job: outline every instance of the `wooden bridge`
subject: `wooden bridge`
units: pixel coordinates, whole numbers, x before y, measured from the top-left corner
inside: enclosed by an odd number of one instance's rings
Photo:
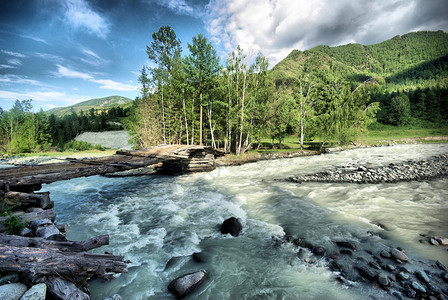
[[[105,157],[89,159],[73,159],[67,158],[65,162],[57,163],[52,163],[40,165],[5,168],[0,168],[0,191],[11,191],[30,192],[40,190],[42,183],[51,183],[57,181],[86,176],[100,175],[145,167],[152,165],[157,165],[157,169],[159,173],[168,174],[179,174],[195,172],[209,171],[215,169],[215,157],[224,155],[224,153],[207,146],[187,145],[165,145],[134,151],[117,151],[116,155]]]

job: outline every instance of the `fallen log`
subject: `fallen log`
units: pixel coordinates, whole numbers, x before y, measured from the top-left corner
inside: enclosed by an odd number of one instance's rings
[[[20,204],[20,207],[37,207],[45,209],[51,207],[51,201],[49,196],[50,192],[36,193],[26,193],[10,191],[5,194],[5,203],[11,206],[18,204]]]
[[[75,282],[79,282],[93,278],[102,278],[107,279],[118,273],[127,273],[127,268],[122,256],[106,254],[92,254],[84,252],[65,252],[49,248],[16,247],[5,245],[0,245],[0,273],[16,272],[24,275],[31,280],[40,278],[43,276],[61,276]]]
[[[54,222],[56,215],[53,209],[47,209],[47,210],[31,212],[30,213],[16,214],[21,218],[22,222],[32,221],[42,219],[49,219]],[[3,232],[7,231],[6,227],[2,224],[10,217],[0,217],[0,232]]]
[[[43,238],[33,237],[25,237],[10,235],[0,234],[0,244],[17,247],[23,247],[46,248],[57,249],[61,251],[68,252],[83,252],[98,248],[104,245],[109,245],[109,235],[102,235],[83,241],[60,241],[48,240]]]

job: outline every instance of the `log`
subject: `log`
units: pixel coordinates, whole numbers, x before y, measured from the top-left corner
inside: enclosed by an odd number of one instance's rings
[[[32,212],[28,213],[18,214],[21,218],[22,222],[31,221],[42,219],[49,219],[54,222],[55,218],[56,214],[55,215],[54,209],[47,209],[47,210]],[[3,222],[7,220],[10,217],[0,217],[0,232],[5,232],[6,228],[3,224]]]
[[[104,245],[109,245],[109,235],[102,235],[83,241],[60,241],[48,240],[43,238],[35,237],[26,237],[10,235],[0,234],[0,244],[18,247],[50,248],[59,250],[65,252],[83,252],[98,248]]]
[[[90,296],[83,292],[79,289],[73,283],[63,279],[57,277],[51,276],[46,281],[48,291],[55,299],[62,300],[70,299],[85,300],[89,300]]]
[[[50,240],[65,241],[66,237],[62,234],[54,224],[50,224],[52,225],[38,227],[35,232],[36,237],[41,237],[45,239]]]
[[[118,273],[127,273],[127,268],[122,256],[93,254],[82,252],[65,252],[48,248],[17,247],[5,245],[0,245],[0,273],[5,273],[16,272],[25,276],[31,279],[35,278],[37,279],[43,276],[61,276],[75,282],[79,282],[93,278],[109,278]]]
[[[37,207],[45,209],[50,208],[51,204],[50,198],[49,196],[50,192],[36,193],[26,193],[10,191],[5,194],[5,201],[7,204],[12,206],[20,203],[20,207]]]

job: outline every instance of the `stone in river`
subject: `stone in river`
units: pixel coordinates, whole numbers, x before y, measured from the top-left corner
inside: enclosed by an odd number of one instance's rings
[[[390,258],[391,256],[390,252],[386,250],[382,250],[380,253],[381,256],[385,258]]]
[[[437,259],[436,263],[437,267],[442,270],[444,271],[448,271],[447,270],[446,266],[439,261]]]
[[[410,278],[409,274],[408,274],[404,272],[399,272],[398,277],[399,279],[404,280],[408,280]]]
[[[395,271],[396,270],[395,266],[391,265],[392,264],[387,264],[386,266],[387,270],[391,271]]]
[[[428,276],[423,270],[420,270],[416,272],[417,277],[423,282],[428,283],[430,282],[430,280]]]
[[[230,218],[225,220],[222,225],[221,228],[221,233],[224,234],[230,234],[233,236],[238,236],[242,229],[242,226],[238,219],[234,217],[232,217]]]
[[[448,272],[444,272],[441,276],[444,281],[447,282],[448,282]]]
[[[317,256],[322,256],[324,255],[326,251],[325,248],[324,248],[320,246],[317,246],[312,249],[313,254]]]
[[[416,281],[412,281],[411,286],[416,292],[422,293],[426,293],[426,289],[421,284]]]
[[[357,246],[356,246],[355,242],[351,241],[335,241],[334,243],[339,247],[344,248],[348,248],[353,250],[357,250],[356,249]]]
[[[363,266],[357,267],[357,268],[361,275],[366,278],[372,281],[374,281],[376,276],[376,273],[366,266],[365,265],[361,265]]]
[[[341,249],[340,252],[341,254],[350,255],[351,256],[353,254],[351,250],[345,249]]]
[[[382,272],[380,272],[377,277],[378,283],[383,286],[389,286],[390,283],[388,278],[387,274],[386,274]]]
[[[190,273],[179,277],[173,280],[168,286],[168,290],[174,294],[179,298],[184,298],[193,291],[199,286],[203,283],[207,276],[207,273],[204,271],[197,271],[199,272]]]
[[[404,262],[408,261],[408,257],[401,251],[395,248],[394,247],[391,251],[391,253],[392,257],[399,260]]]
[[[380,270],[381,268],[378,263],[374,262],[375,261],[370,261],[369,264],[370,266],[376,269]]]

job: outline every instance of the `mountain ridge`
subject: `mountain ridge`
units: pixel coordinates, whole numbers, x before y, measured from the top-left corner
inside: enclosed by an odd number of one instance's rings
[[[121,105],[125,105],[135,100],[129,98],[115,95],[112,96],[110,96],[99,98],[95,98],[83,101],[70,106],[64,107],[59,107],[51,109],[44,112],[49,115],[53,114],[57,116],[61,116],[72,113],[72,109],[75,113],[79,113],[82,109],[82,111],[86,112],[91,109],[98,109],[102,110]]]

